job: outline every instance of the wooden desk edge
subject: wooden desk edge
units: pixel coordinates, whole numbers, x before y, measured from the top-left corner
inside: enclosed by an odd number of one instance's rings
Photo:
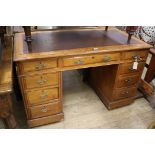
[[[43,58],[47,58],[50,56],[51,58],[54,57],[69,56],[90,54],[97,53],[109,52],[126,51],[133,50],[148,49],[152,47],[152,46],[138,39],[133,36],[132,38],[133,38],[139,42],[141,44],[135,44],[119,45],[107,46],[103,46],[95,47],[96,48],[98,48],[99,49],[95,51],[94,52],[94,47],[93,47],[80,48],[65,50],[57,50],[45,52],[38,52],[26,54],[23,54],[23,51],[20,51],[20,48],[22,47],[17,47],[16,42],[15,42],[14,49],[14,56],[13,60],[16,62],[19,61],[30,60]],[[70,29],[68,30],[55,30],[54,32],[74,31],[80,31],[89,30],[93,30],[91,29]],[[128,36],[128,34],[122,31],[117,29],[118,28],[110,28],[110,30],[115,31],[117,31],[127,36]],[[17,37],[18,39],[19,34],[24,34],[24,32],[20,33],[18,33],[16,37],[15,35],[15,41],[16,41]],[[104,28],[95,28],[97,29],[92,29],[95,30],[104,30]],[[32,32],[34,33],[38,33],[43,31],[36,31],[38,32]],[[21,45],[23,42],[23,40],[21,40],[20,43]],[[130,50],[129,48],[130,45]],[[68,52],[69,51],[71,52]],[[86,52],[83,52],[84,51]]]
[[[0,84],[0,95],[2,94],[9,93],[13,90],[12,86],[13,82],[13,76],[12,78],[13,73],[12,69],[13,59],[13,36],[7,36],[7,39],[11,39],[10,40],[9,46],[5,49],[3,50],[6,50],[6,55],[8,50],[9,52],[10,50],[11,54],[10,57],[6,57],[8,58],[4,57],[8,60],[3,60],[3,63],[1,67],[3,67],[7,65],[7,68],[6,70],[8,71],[7,69],[8,69],[9,69],[9,73],[10,73],[9,78],[9,80],[8,81],[4,83],[1,81]],[[10,64],[8,65],[6,64]],[[5,70],[4,71],[5,73]]]
[[[13,90],[12,85],[12,84],[7,84],[7,86],[4,86],[0,85],[0,95],[3,95],[8,93],[12,93]]]
[[[126,51],[139,50],[143,49],[144,50],[150,49],[152,46],[147,44],[142,46],[141,44],[137,44],[136,48],[134,44],[134,46],[130,45],[130,50],[127,46],[129,45],[121,45],[121,48],[119,45],[115,46],[108,46],[102,47],[98,47],[98,50],[94,51],[93,52],[93,47],[91,48],[81,48],[77,49],[63,50],[57,50],[57,52],[53,51],[46,52],[40,53],[35,53],[23,54],[19,54],[15,52],[14,51],[14,56],[13,61],[16,62],[27,60],[39,59],[44,58],[52,58],[59,57],[70,56],[81,55],[94,54],[114,52],[121,52]],[[68,52],[69,51],[71,52]]]

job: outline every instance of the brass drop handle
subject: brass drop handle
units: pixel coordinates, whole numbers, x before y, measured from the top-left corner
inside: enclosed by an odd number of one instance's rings
[[[73,63],[77,65],[84,64],[84,61],[82,60],[78,60]]]
[[[40,79],[42,80],[38,80],[37,83],[40,85],[42,85],[46,83],[48,81],[45,79]]]
[[[129,67],[129,70],[134,71],[138,71],[135,69],[133,69],[133,67]]]
[[[35,68],[37,70],[41,70],[45,68],[45,65],[41,63],[40,63],[36,65]]]
[[[139,56],[141,55],[134,55],[133,58],[134,60],[141,61],[143,59]]]
[[[48,92],[43,92],[43,94],[41,94],[40,98],[42,99],[46,99],[44,98],[48,97]]]
[[[46,106],[42,106],[44,107],[40,110],[45,113],[45,112],[49,111],[48,110]]]
[[[122,95],[126,95],[130,93],[127,91],[121,93]]]
[[[130,81],[131,83],[131,79],[125,79],[125,82],[129,83]]]
[[[111,57],[109,56],[104,56],[103,59],[104,62],[108,62],[111,61]]]

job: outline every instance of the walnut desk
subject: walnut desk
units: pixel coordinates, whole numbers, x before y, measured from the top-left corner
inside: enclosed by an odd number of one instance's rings
[[[13,37],[10,36],[9,38],[9,36],[5,38],[5,46],[6,47],[2,48],[2,59],[0,65],[0,118],[4,121],[6,128],[16,128],[17,126],[17,124],[13,113],[12,100],[12,94],[11,96],[13,90],[12,85],[13,85],[12,70],[12,65],[13,55],[12,57],[13,49]]]
[[[107,31],[100,29],[78,29],[74,30],[66,30],[42,31],[32,32],[32,42],[28,44],[25,41],[25,33],[18,33],[15,35],[14,46],[14,60],[16,64],[16,68],[24,102],[29,127],[32,127],[55,122],[63,119],[64,115],[63,116],[62,93],[62,72],[68,70],[87,68],[88,72],[87,77],[90,84],[94,89],[107,108],[111,109],[123,106],[131,103],[134,101],[138,84],[145,62],[149,49],[151,46],[133,37],[130,42],[130,44],[127,44],[128,36],[127,34],[116,29],[110,29]],[[135,62],[139,63],[136,69],[133,68],[133,63]]]

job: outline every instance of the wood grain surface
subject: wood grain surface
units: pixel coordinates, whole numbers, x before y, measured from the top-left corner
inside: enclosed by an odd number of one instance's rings
[[[127,43],[127,41],[128,35],[125,33],[121,31],[114,28],[107,31],[100,29],[91,30],[89,29],[65,30],[47,31],[40,31],[32,32],[32,51],[27,50],[29,49],[27,44],[24,39],[24,33],[18,33],[15,35],[14,56],[14,61],[19,61],[24,60],[41,58],[62,56],[66,55],[85,54],[93,53],[118,51],[142,49],[147,49],[153,46],[147,44],[140,40],[133,37],[132,38],[130,44]]]
[[[2,56],[2,61],[0,65],[0,94],[6,93],[7,92],[11,92],[12,90],[12,56],[13,50],[12,52],[13,48],[13,39],[12,37],[8,37],[6,42],[6,46],[4,46]]]

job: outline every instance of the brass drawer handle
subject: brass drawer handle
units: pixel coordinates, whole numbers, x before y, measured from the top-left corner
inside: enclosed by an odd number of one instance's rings
[[[125,79],[125,82],[129,83],[130,81],[131,83],[131,79]]]
[[[46,106],[42,106],[44,107],[40,110],[45,113],[46,112],[48,111]]]
[[[139,56],[141,55],[136,55],[132,57],[134,60],[141,61],[143,59]]]
[[[82,60],[78,60],[73,63],[77,65],[84,64],[84,61]]]
[[[48,92],[43,92],[43,94],[41,94],[40,98],[42,99],[46,99],[44,98],[48,97]]]
[[[39,85],[43,85],[48,82],[47,81],[46,79],[40,79],[42,80],[38,80],[37,82]]]
[[[108,62],[111,61],[111,57],[107,56],[104,56],[103,59],[104,62]]]
[[[127,91],[121,93],[122,95],[126,95],[130,93]]]
[[[129,70],[132,71],[137,71],[139,69],[133,69],[133,67],[129,67]]]
[[[37,64],[35,67],[36,70],[41,70],[45,68],[45,65],[40,63],[41,64]]]

